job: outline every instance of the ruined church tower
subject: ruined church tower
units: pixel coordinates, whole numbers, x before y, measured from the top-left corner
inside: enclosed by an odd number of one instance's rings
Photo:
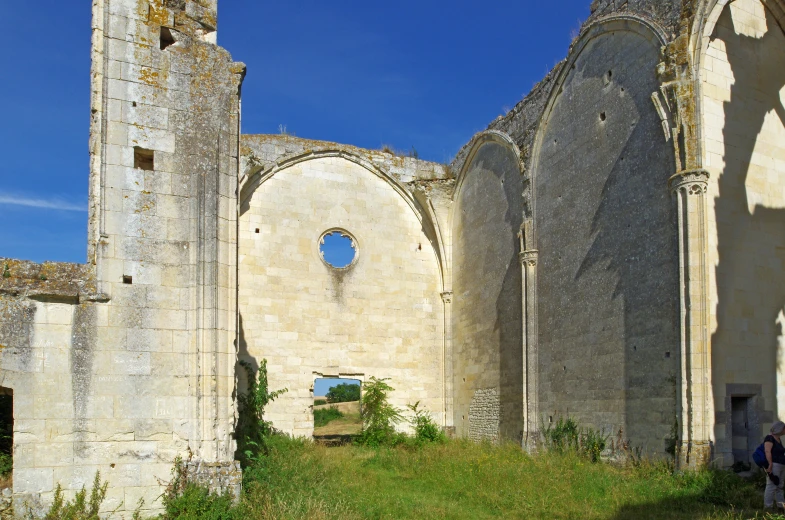
[[[233,62],[228,52],[216,45],[217,0],[95,0],[93,7],[91,177],[88,260],[94,264],[97,292],[106,295],[108,301],[96,315],[97,340],[104,362],[113,366],[116,416],[135,423],[131,428],[135,441],[151,442],[149,455],[160,459],[162,473],[177,454],[202,462],[233,467],[235,409],[233,402],[236,328],[234,294],[236,283],[236,196],[240,87],[245,71],[245,65]],[[89,419],[80,415],[92,396],[102,397],[102,388],[84,385],[73,398],[87,401],[75,406],[75,424]],[[102,431],[129,431],[128,425],[119,423]],[[119,453],[144,452],[117,446]],[[149,504],[155,498],[140,490]],[[150,437],[136,439],[145,430]]]
[[[2,387],[14,395],[14,499],[18,514],[23,504],[41,508],[50,503],[57,483],[68,493],[91,483],[97,470],[110,484],[105,509],[133,510],[143,500],[143,510],[158,510],[162,483],[168,482],[175,457],[188,461],[190,473],[225,488],[239,486],[240,470],[234,459],[234,386],[236,322],[236,204],[240,87],[246,69],[216,44],[216,0],[93,0],[90,153],[89,240],[87,265],[6,262],[9,275],[3,286],[0,340],[2,346]]]

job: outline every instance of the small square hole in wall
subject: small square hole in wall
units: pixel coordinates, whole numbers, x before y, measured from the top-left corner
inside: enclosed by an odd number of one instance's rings
[[[132,284],[133,282],[133,280],[132,276],[126,275],[122,276],[123,284]]]
[[[154,152],[150,150],[139,147],[134,147],[134,167],[138,169],[149,171],[154,170]]]
[[[166,27],[161,27],[160,32],[160,49],[164,50],[168,47],[176,43],[176,41],[170,29]]]
[[[255,231],[256,234],[259,234],[260,232],[260,228],[256,228]]]

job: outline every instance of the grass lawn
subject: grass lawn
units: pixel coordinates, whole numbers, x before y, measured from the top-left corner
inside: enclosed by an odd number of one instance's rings
[[[526,455],[516,445],[496,446],[453,440],[443,445],[427,445],[421,448],[374,449],[351,446],[328,448],[306,441],[277,437],[270,441],[270,454],[245,471],[246,493],[241,506],[233,511],[237,518],[380,519],[427,519],[446,518],[467,519],[518,518],[611,519],[785,518],[763,515],[761,488],[745,482],[729,472],[703,472],[695,474],[673,475],[664,464],[644,464],[638,467],[617,467],[604,463],[594,464],[575,455],[546,454],[534,457]]]

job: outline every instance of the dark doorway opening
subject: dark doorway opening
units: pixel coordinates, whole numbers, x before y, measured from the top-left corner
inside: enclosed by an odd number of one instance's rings
[[[732,449],[734,466],[749,466],[751,448],[754,449],[754,439],[750,439],[751,429],[751,410],[752,398],[748,396],[731,396],[731,421]]]
[[[3,489],[12,487],[13,451],[13,437],[14,425],[13,402],[13,392],[11,389],[0,387],[0,489]]]

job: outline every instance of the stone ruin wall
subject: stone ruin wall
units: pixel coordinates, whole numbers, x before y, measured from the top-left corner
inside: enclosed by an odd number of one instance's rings
[[[239,130],[239,89],[245,66],[233,62],[227,52],[215,45],[216,1],[109,0],[94,2],[88,265],[34,264],[9,263],[9,275],[0,281],[2,296],[2,378],[14,394],[15,431],[14,496],[17,511],[50,503],[57,483],[69,494],[92,482],[97,470],[110,484],[104,508],[132,511],[143,498],[145,511],[157,511],[163,483],[169,480],[174,459],[179,455],[189,462],[189,472],[212,482],[216,489],[235,489],[239,484],[239,469],[234,462],[234,378],[236,323],[235,233]]]
[[[724,7],[715,8],[708,24],[700,71],[702,122],[704,130],[703,162],[710,175],[707,193],[709,233],[708,253],[710,265],[710,325],[713,353],[713,386],[718,454],[728,466],[742,452],[756,448],[747,444],[767,431],[770,423],[785,415],[785,377],[780,362],[785,344],[785,297],[783,293],[783,273],[785,269],[785,238],[781,229],[785,214],[785,107],[785,37],[772,2],[768,7],[759,0],[737,0]],[[731,398],[748,399],[747,421],[750,426],[750,438],[734,424]]]
[[[785,392],[780,371],[770,368],[783,349],[780,233],[783,174],[782,44],[785,10],[780,0],[697,1],[598,0],[567,56],[522,102],[466,144],[449,167],[348,146],[277,136],[239,136],[239,89],[245,69],[216,44],[215,0],[106,0],[94,3],[89,241],[87,265],[42,264],[0,259],[0,387],[14,392],[14,499],[17,504],[47,504],[58,482],[70,493],[91,481],[97,469],[111,482],[106,508],[133,509],[141,497],[151,513],[177,454],[190,459],[189,472],[218,488],[238,488],[239,470],[234,462],[235,360],[269,358],[271,385],[290,387],[290,393],[270,408],[272,419],[288,432],[310,434],[310,385],[318,375],[391,376],[397,406],[420,399],[447,429],[475,439],[514,439],[530,446],[544,424],[566,415],[611,434],[620,428],[633,444],[659,454],[676,442],[680,464],[729,463],[745,449],[733,426],[732,399],[749,399],[748,412],[757,433],[780,415]],[[316,242],[325,225],[356,233],[361,255],[355,267],[337,277],[320,261]]]
[[[623,429],[635,445],[660,453],[676,442],[684,453],[713,453],[716,463],[728,465],[753,447],[751,441],[781,414],[785,384],[770,360],[781,357],[783,299],[778,280],[783,261],[775,222],[783,183],[780,176],[783,114],[782,44],[785,10],[781,1],[738,0],[734,2],[662,2],[594,1],[591,15],[572,44],[568,59],[555,67],[520,104],[494,121],[459,152],[451,167],[459,177],[469,169],[482,134],[497,132],[508,137],[523,159],[523,228],[534,238],[527,262],[537,268],[534,272],[536,306],[533,318],[524,305],[523,332],[536,331],[526,342],[524,365],[539,367],[524,370],[529,402],[525,428],[535,431],[557,416],[572,415],[585,424],[608,431]],[[692,202],[668,193],[674,172],[697,172],[693,177],[709,190]],[[749,439],[739,438],[731,410],[731,396],[748,399]],[[615,135],[608,145],[625,145],[619,151],[605,150],[605,140],[626,123],[637,127],[628,137]],[[488,375],[498,370],[491,357],[475,371]],[[589,281],[582,297],[579,278],[609,276],[608,280]],[[606,91],[626,89],[627,99],[612,100]],[[710,461],[700,455],[679,459],[686,465]],[[583,172],[592,172],[597,188],[593,196]],[[607,324],[595,319],[602,306],[607,304]],[[683,228],[685,243],[677,240],[676,220]],[[679,302],[679,285],[693,295]],[[690,265],[679,267],[678,254],[685,254]],[[610,52],[603,49],[612,38],[618,39]],[[560,108],[561,99],[570,99],[571,108]],[[684,330],[686,319],[695,322],[694,328]],[[725,119],[735,109],[734,126]],[[627,223],[619,211],[636,217]],[[456,351],[462,339],[456,330]],[[456,387],[463,381],[456,369]],[[590,228],[580,236],[582,222]],[[632,204],[647,211],[623,208]],[[572,188],[572,200],[562,202]],[[651,228],[664,231],[652,237]]]
[[[239,233],[239,310],[241,322],[240,357],[257,366],[262,357],[268,360],[269,386],[289,389],[266,409],[273,426],[289,434],[311,436],[313,432],[313,380],[323,376],[342,376],[367,381],[369,377],[390,378],[392,404],[403,410],[417,402],[440,424],[445,425],[445,366],[442,270],[438,256],[438,239],[429,232],[428,215],[407,189],[405,184],[424,180],[445,180],[449,173],[440,165],[387,153],[285,136],[243,136],[242,151],[247,170],[241,191]],[[357,251],[356,261],[345,269],[335,269],[321,259],[318,239],[329,229],[341,229],[351,234]]]

